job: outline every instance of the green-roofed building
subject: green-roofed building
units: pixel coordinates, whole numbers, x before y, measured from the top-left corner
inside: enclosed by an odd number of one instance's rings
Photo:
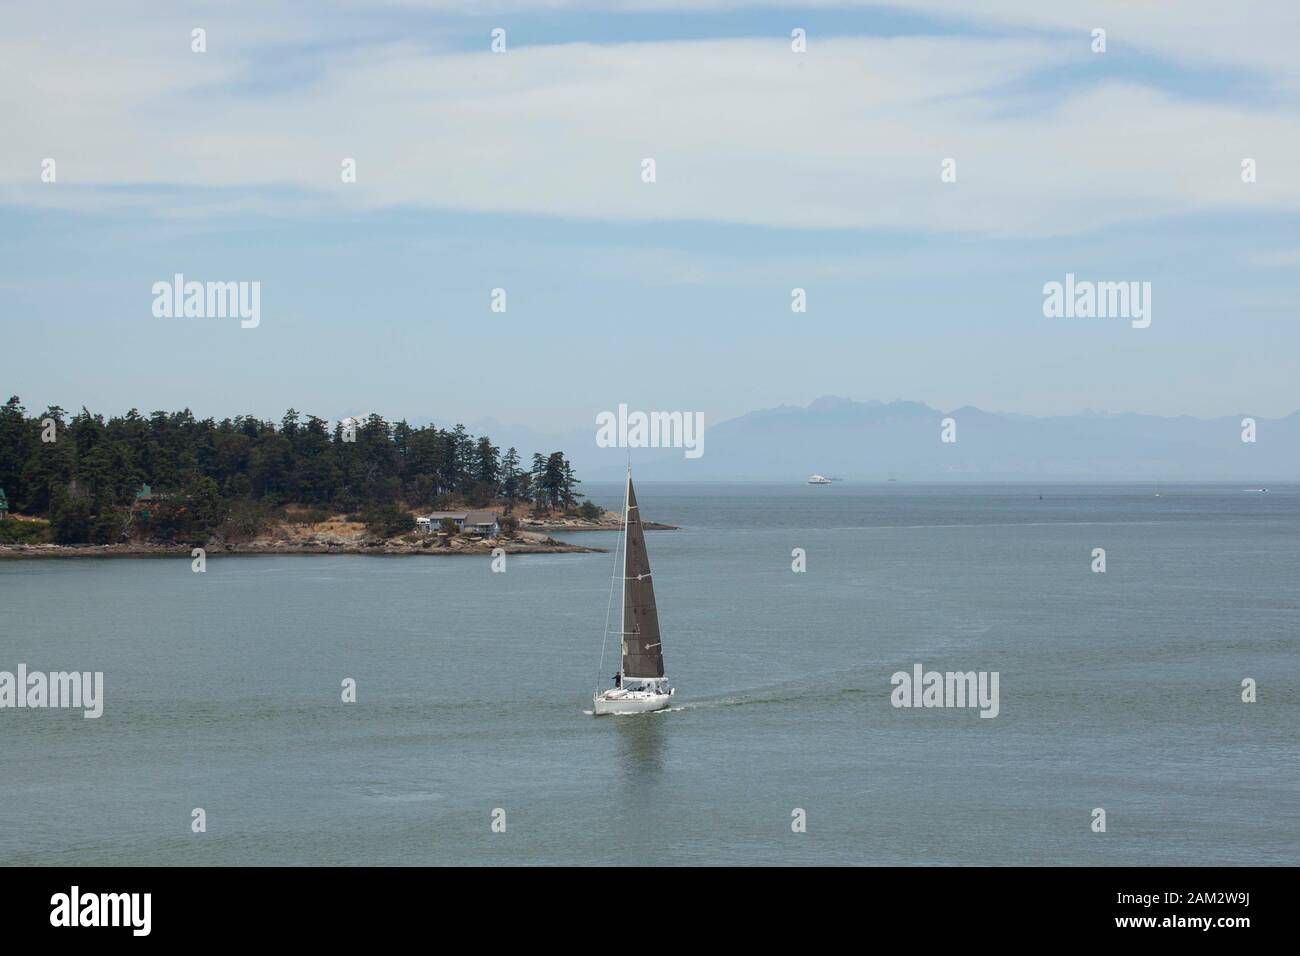
[[[135,500],[132,507],[132,511],[139,514],[142,519],[147,520],[151,517],[150,505],[159,499],[153,494],[151,486],[147,483],[143,483],[135,495]]]

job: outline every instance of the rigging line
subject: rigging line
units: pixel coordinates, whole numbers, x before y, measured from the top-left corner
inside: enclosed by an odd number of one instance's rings
[[[616,544],[614,569],[611,575],[611,583],[607,605],[607,611],[604,632],[602,639],[601,655],[596,684],[596,691],[598,694],[603,683],[604,659],[607,641],[610,631],[609,627],[614,589],[614,584],[618,570],[618,548]]]
[[[616,546],[614,550],[615,558],[614,566],[611,575],[611,585],[607,602],[607,612],[602,640],[602,647],[595,691],[599,693],[603,683],[604,661],[607,640],[610,632],[609,626],[612,607],[612,601],[614,590],[614,583],[620,570],[619,549],[616,542]],[[626,526],[623,533],[626,537]]]

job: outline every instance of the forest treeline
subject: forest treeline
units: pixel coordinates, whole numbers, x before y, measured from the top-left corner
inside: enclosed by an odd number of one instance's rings
[[[389,422],[375,414],[346,426],[289,409],[279,423],[250,416],[198,419],[190,411],[154,412],[146,418],[136,410],[107,419],[84,408],[71,417],[59,406],[30,417],[15,395],[0,410],[0,485],[13,512],[49,519],[51,539],[59,543],[116,543],[129,538],[199,543],[216,532],[230,539],[254,535],[288,506],[305,506],[318,512],[363,514],[391,531],[404,525],[406,508],[435,509],[457,503],[480,507],[503,501],[508,511],[525,502],[537,513],[577,507],[579,482],[562,452],[535,454],[525,463],[514,447],[503,452],[486,436],[471,436],[461,424],[449,429]],[[152,495],[143,508],[137,496],[145,484]]]

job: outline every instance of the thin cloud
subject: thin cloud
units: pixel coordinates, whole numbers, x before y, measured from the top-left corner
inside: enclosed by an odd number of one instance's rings
[[[787,38],[515,47],[506,53],[434,51],[414,43],[360,45],[319,61],[311,81],[259,89],[257,56],[275,32],[263,26],[245,49],[190,55],[179,25],[136,33],[119,28],[95,47],[89,69],[70,70],[38,32],[0,43],[0,59],[10,58],[13,81],[0,109],[11,142],[0,168],[0,202],[67,205],[63,184],[113,194],[88,203],[160,205],[168,215],[219,213],[220,203],[170,195],[176,189],[272,192],[286,213],[420,208],[552,216],[579,220],[713,222],[805,229],[900,229],[1008,237],[1072,234],[1124,222],[1210,210],[1300,210],[1300,181],[1277,173],[1300,166],[1300,120],[1293,111],[1200,102],[1131,83],[1096,81],[1042,95],[1041,82],[1064,64],[1094,62],[1080,39],[975,36],[818,39],[804,55],[791,53]],[[59,187],[39,182],[39,160],[47,155],[59,161]],[[1258,159],[1260,181],[1243,185],[1238,171],[1243,157]],[[343,185],[338,172],[345,156],[357,161],[358,182]],[[1031,19],[1020,4],[1001,3],[990,16]],[[640,182],[640,162],[649,156],[659,164],[656,184]],[[956,159],[958,182],[940,182],[940,163]],[[955,17],[951,4],[928,2],[925,8]],[[236,47],[229,25],[216,38]],[[149,187],[168,187],[161,204]]]

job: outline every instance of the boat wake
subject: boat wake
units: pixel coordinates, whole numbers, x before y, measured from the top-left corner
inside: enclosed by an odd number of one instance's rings
[[[739,706],[780,705],[798,703],[814,698],[822,701],[859,696],[868,693],[866,688],[850,687],[829,691],[823,683],[803,688],[786,687],[756,690],[751,692],[684,702],[657,712],[665,713]]]

